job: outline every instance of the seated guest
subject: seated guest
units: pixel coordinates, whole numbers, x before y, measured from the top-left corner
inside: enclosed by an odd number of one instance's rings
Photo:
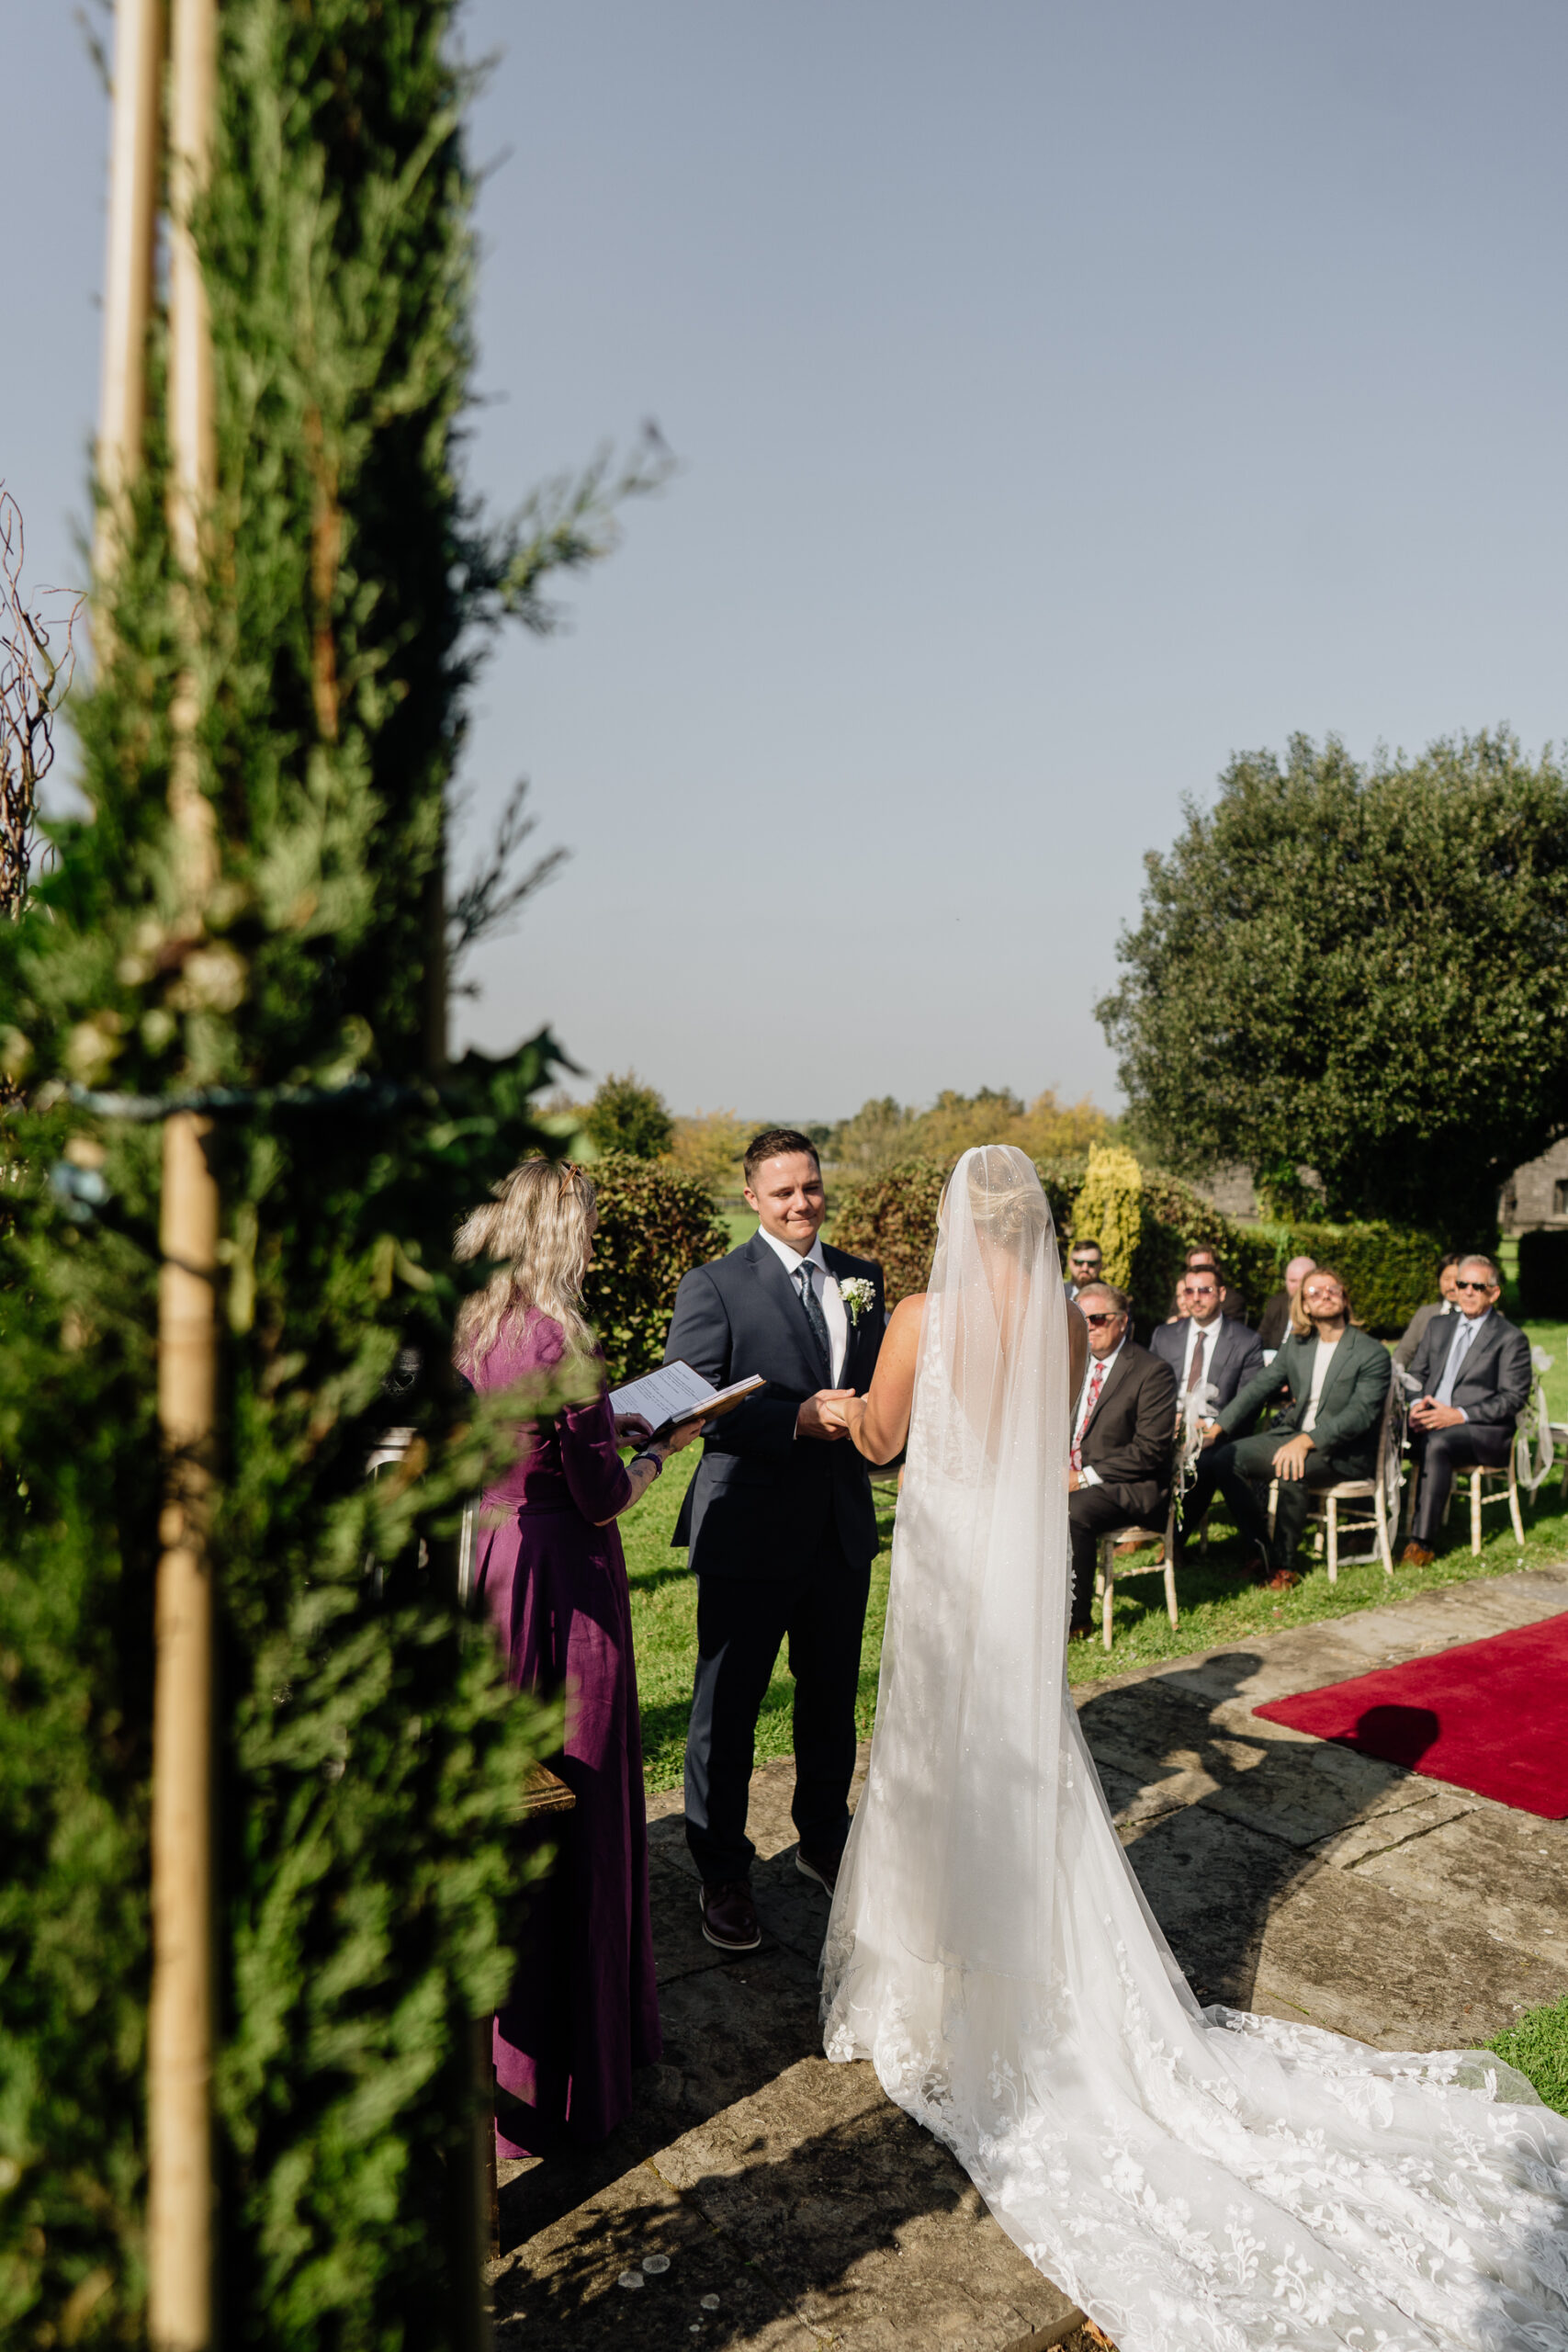
[[[1102,1275],[1102,1258],[1100,1245],[1093,1238],[1081,1240],[1075,1239],[1070,1247],[1067,1294],[1069,1300],[1077,1300],[1082,1288],[1091,1283],[1099,1283]]]
[[[1071,1638],[1087,1636],[1091,1625],[1097,1544],[1100,1536],[1118,1528],[1161,1520],[1168,1510],[1172,1458],[1176,1390],[1172,1369],[1129,1337],[1129,1302],[1122,1292],[1104,1283],[1084,1284],[1077,1301],[1088,1325],[1089,1359],[1075,1417],[1068,1480],[1068,1510],[1073,1567]]]
[[[1457,1315],[1460,1311],[1455,1284],[1464,1253],[1454,1252],[1442,1259],[1438,1280],[1438,1300],[1419,1306],[1411,1318],[1393,1352],[1393,1361],[1401,1368],[1408,1368],[1430,1324],[1434,1319]]]
[[[1210,1418],[1228,1406],[1240,1389],[1264,1370],[1260,1338],[1239,1319],[1227,1320],[1222,1313],[1220,1285],[1213,1272],[1201,1267],[1185,1277],[1181,1287],[1187,1312],[1185,1320],[1158,1327],[1151,1336],[1150,1351],[1171,1366],[1176,1375],[1178,1413],[1188,1395],[1210,1386],[1217,1392],[1210,1401]],[[1181,1501],[1181,1538],[1199,1525],[1214,1492],[1212,1450],[1205,1454],[1194,1483]]]
[[[1420,1384],[1421,1394],[1410,1410],[1411,1449],[1418,1476],[1412,1535],[1402,1555],[1402,1565],[1430,1565],[1456,1469],[1506,1466],[1514,1439],[1517,1418],[1529,1396],[1532,1371],[1529,1340],[1495,1308],[1501,1287],[1500,1272],[1492,1259],[1472,1254],[1461,1260],[1456,1273],[1457,1316],[1434,1315],[1411,1363],[1409,1376]]]
[[[1285,1269],[1284,1286],[1270,1296],[1262,1314],[1258,1329],[1259,1345],[1265,1350],[1277,1351],[1292,1329],[1292,1307],[1298,1298],[1302,1283],[1307,1274],[1315,1270],[1315,1261],[1309,1257],[1298,1256],[1292,1259]]]
[[[1240,1293],[1227,1283],[1224,1269],[1214,1251],[1206,1244],[1189,1250],[1186,1257],[1185,1269],[1188,1274],[1205,1270],[1213,1273],[1219,1287],[1222,1312],[1226,1317],[1245,1320],[1246,1304]]]
[[[1300,1580],[1292,1564],[1313,1490],[1373,1474],[1380,1423],[1392,1376],[1392,1364],[1384,1347],[1352,1323],[1350,1300],[1343,1279],[1331,1268],[1319,1266],[1303,1282],[1298,1300],[1312,1326],[1311,1337],[1288,1336],[1272,1363],[1246,1385],[1209,1425],[1204,1436],[1213,1453],[1211,1476],[1225,1496],[1253,1566],[1272,1589],[1286,1589]],[[1263,1407],[1288,1396],[1269,1430],[1248,1437],[1235,1434]],[[1266,1485],[1276,1477],[1280,1483],[1272,1543],[1267,1528]]]

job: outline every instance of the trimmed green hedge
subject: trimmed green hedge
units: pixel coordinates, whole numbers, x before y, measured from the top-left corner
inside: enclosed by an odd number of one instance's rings
[[[902,1297],[924,1289],[934,1252],[938,1205],[949,1174],[946,1162],[914,1159],[874,1177],[834,1182],[830,1195],[832,1212],[831,1238],[835,1247],[876,1261],[883,1268],[886,1306],[891,1309]]]
[[[1255,1317],[1269,1293],[1282,1285],[1284,1267],[1293,1256],[1303,1255],[1335,1266],[1347,1281],[1357,1319],[1371,1331],[1392,1337],[1402,1331],[1418,1306],[1437,1297],[1437,1272],[1447,1244],[1434,1234],[1379,1222],[1340,1225],[1303,1222],[1233,1229],[1232,1250],[1238,1280]]]
[[[1253,1323],[1283,1281],[1284,1266],[1297,1254],[1337,1265],[1349,1285],[1357,1317],[1371,1329],[1390,1335],[1402,1330],[1418,1306],[1436,1296],[1437,1270],[1446,1244],[1434,1235],[1384,1224],[1337,1225],[1325,1222],[1238,1226],[1190,1186],[1157,1169],[1142,1171],[1142,1227],[1130,1283],[1136,1327],[1144,1334],[1171,1314],[1175,1287],[1190,1248],[1207,1243],[1216,1250]],[[917,1159],[874,1177],[835,1185],[832,1238],[838,1246],[877,1260],[883,1266],[889,1305],[925,1285],[934,1247],[937,1207],[948,1171],[944,1163]],[[1040,1166],[1060,1239],[1068,1239],[1087,1163]],[[1563,1237],[1562,1287],[1568,1314],[1568,1237]],[[1555,1243],[1559,1236],[1526,1237]],[[1527,1280],[1521,1244],[1521,1286]]]
[[[664,1163],[614,1152],[592,1166],[599,1215],[592,1265],[584,1289],[584,1310],[602,1344],[612,1383],[637,1375],[660,1363],[680,1280],[689,1269],[724,1254],[730,1245],[728,1228],[716,1215],[706,1185]]]

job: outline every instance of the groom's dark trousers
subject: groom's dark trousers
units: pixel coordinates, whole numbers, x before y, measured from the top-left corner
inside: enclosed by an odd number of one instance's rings
[[[836,1858],[847,1837],[861,1643],[877,1534],[867,1465],[846,1438],[831,1442],[794,1434],[799,1405],[821,1387],[868,1388],[885,1328],[879,1267],[826,1248],[826,1266],[836,1278],[863,1277],[874,1284],[874,1301],[849,1328],[843,1363],[834,1382],[784,1264],[761,1236],[682,1280],[664,1358],[684,1360],[716,1385],[761,1373],[769,1387],[715,1424],[683,1504],[672,1543],[688,1545],[698,1583],[698,1650],[685,1762],[686,1839],[705,1883],[745,1881],[755,1851],[745,1831],[756,1722],[783,1644],[795,1681],[795,1827],[813,1857]]]

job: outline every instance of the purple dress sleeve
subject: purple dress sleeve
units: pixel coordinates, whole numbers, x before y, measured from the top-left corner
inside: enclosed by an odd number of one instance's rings
[[[567,1408],[558,1418],[557,1428],[562,1468],[573,1505],[595,1527],[614,1519],[630,1501],[632,1487],[629,1474],[620,1460],[615,1445],[614,1415],[606,1391],[603,1388],[596,1398]]]

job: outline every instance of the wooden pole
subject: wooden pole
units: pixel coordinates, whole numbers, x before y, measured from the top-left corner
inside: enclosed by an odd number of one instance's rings
[[[220,1199],[202,1144],[210,1122],[182,1113],[164,1123],[159,1341],[159,1412],[166,1467],[157,1593],[152,1844],[153,1969],[149,2023],[149,2331],[154,2352],[209,2352],[215,2341],[213,2293],[212,2037],[212,1756],[213,1591],[209,1544],[217,1379],[216,1284]],[[181,574],[187,662],[174,701],[170,796],[186,932],[197,937],[216,867],[213,808],[200,787],[197,737],[205,540],[217,475],[209,309],[189,219],[210,169],[216,99],[217,0],[174,0],[171,18],[169,391],[171,535]]]
[[[152,281],[164,31],[161,0],[118,0],[116,18],[108,232],[105,286],[98,472],[105,503],[99,513],[96,571],[106,582],[116,563],[123,524],[125,493],[140,470],[146,401],[145,356]]]

